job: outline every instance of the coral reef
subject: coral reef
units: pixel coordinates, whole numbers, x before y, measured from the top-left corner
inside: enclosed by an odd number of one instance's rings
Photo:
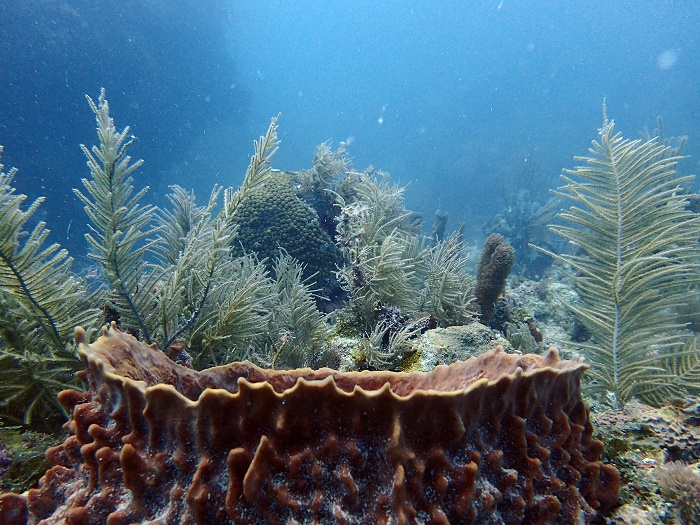
[[[478,271],[477,296],[484,324],[477,323],[473,276],[469,275],[462,232],[446,235],[447,214],[437,211],[431,237],[424,237],[419,219],[403,205],[403,189],[375,170],[353,171],[343,143],[335,153],[327,143],[318,147],[311,170],[292,173],[272,170],[271,159],[278,147],[276,118],[258,142],[240,189],[214,187],[205,206],[195,204],[195,194],[174,186],[168,211],[143,202],[147,189],[131,186],[140,164],[127,155],[133,135],[114,126],[104,92],[97,101],[88,99],[97,121],[99,144],[84,149],[91,175],[78,193],[90,220],[90,258],[98,263],[97,278],[75,276],[68,252],[46,242],[49,232],[36,214],[42,199],[30,203],[11,186],[16,169],[0,173],[0,489],[21,492],[34,485],[48,441],[26,430],[42,428],[57,435],[68,414],[68,440],[48,452],[51,467],[38,490],[0,496],[0,523],[71,522],[150,523],[584,523],[616,504],[619,480],[617,470],[601,463],[602,445],[595,438],[578,386],[585,365],[544,350],[553,342],[572,342],[561,356],[584,351],[594,371],[584,379],[599,403],[616,409],[597,415],[607,456],[623,475],[622,504],[609,519],[616,523],[696,523],[700,410],[687,395],[699,392],[698,309],[699,197],[690,193],[691,178],[676,175],[675,164],[684,142],[664,139],[662,129],[642,142],[621,139],[607,119],[584,165],[568,172],[559,194],[575,203],[551,229],[578,251],[556,255],[553,242],[540,251],[568,264],[551,267],[540,281],[504,284],[513,263],[513,249],[497,234],[488,239]],[[523,225],[529,231],[503,230],[519,252],[539,233],[554,201],[539,207],[531,190],[514,183],[503,221]],[[540,259],[518,261],[521,273],[541,275]],[[83,365],[88,392],[77,392],[73,374]],[[636,396],[652,403],[687,403],[656,410],[630,400]],[[93,345],[87,344],[101,324],[118,321]],[[516,353],[537,352],[545,355],[506,355],[496,344]],[[608,203],[619,199],[625,221]],[[81,352],[78,359],[73,330],[77,323]]]
[[[74,372],[81,366],[72,339],[74,326],[81,325],[90,333],[113,321],[140,340],[156,344],[173,359],[200,369],[246,358],[269,367],[317,366],[338,361],[335,355],[324,356],[325,340],[335,324],[323,313],[347,309],[354,336],[367,337],[380,327],[374,305],[379,301],[402,310],[411,324],[432,314],[442,326],[471,321],[471,277],[466,273],[461,241],[455,237],[426,246],[415,218],[402,204],[403,189],[386,183],[385,175],[370,169],[361,173],[351,171],[344,144],[334,153],[326,143],[318,147],[311,170],[290,174],[271,169],[271,160],[278,146],[276,117],[258,141],[240,188],[214,187],[205,206],[197,206],[194,194],[174,185],[168,210],[144,202],[148,187],[138,187],[136,176],[143,161],[130,158],[129,149],[134,139],[129,128],[117,129],[104,90],[97,100],[86,97],[97,124],[98,144],[82,147],[90,174],[75,193],[84,206],[90,225],[88,257],[96,263],[96,279],[88,280],[74,275],[67,251],[45,243],[49,232],[42,221],[28,232],[42,198],[23,209],[26,196],[17,194],[11,183],[16,170],[0,171],[0,358],[0,421],[57,433],[68,415],[55,398],[61,389],[73,387]],[[349,302],[336,277],[336,269],[353,296]],[[379,352],[392,353],[383,336]],[[402,355],[391,356],[382,361],[396,364]],[[405,346],[394,336],[394,349]],[[289,271],[279,272],[281,260]]]
[[[486,240],[477,270],[476,288],[475,290],[476,300],[480,308],[480,322],[488,326],[495,312],[495,306],[499,296],[504,293],[507,279],[514,262],[515,256],[513,249],[500,234],[491,234]]]
[[[654,471],[662,495],[672,503],[681,524],[694,525],[700,523],[700,471],[697,467],[687,465],[681,462],[671,462],[665,465],[657,467]]]
[[[670,405],[662,408],[654,408],[636,401],[630,401],[620,410],[611,407],[596,413],[594,405],[592,415],[597,432],[604,444],[604,457],[619,469],[622,482],[620,493],[620,507],[614,511],[610,517],[611,523],[629,524],[640,523],[658,524],[662,523],[675,524],[679,523],[674,515],[691,510],[687,503],[693,503],[674,496],[675,481],[689,481],[683,491],[690,493],[695,479],[692,464],[700,463],[700,404],[683,407]],[[665,490],[663,481],[668,482]]]
[[[257,253],[261,259],[267,258],[271,265],[282,249],[306,266],[305,277],[313,277],[322,289],[329,291],[336,287],[334,273],[337,265],[341,262],[340,253],[330,236],[320,227],[317,212],[295,195],[291,175],[276,171],[264,184],[250,192],[240,203],[234,222],[238,227],[238,235],[234,244],[238,253]]]
[[[90,345],[83,330],[75,331],[86,370],[81,376],[89,386],[88,392],[64,391],[59,399],[72,413],[66,443],[47,452],[53,467],[27,497],[6,494],[0,501],[5,524],[20,524],[29,510],[29,524],[41,519],[55,522],[127,524],[146,520],[152,523],[487,523],[589,523],[597,511],[604,512],[616,503],[619,480],[616,469],[599,461],[603,445],[592,438],[593,429],[579,391],[580,376],[587,367],[579,361],[561,361],[553,349],[544,356],[513,356],[495,348],[482,356],[422,373],[361,372],[345,374],[330,370],[267,371],[245,362],[198,372],[175,365],[165,355],[113,327]]]

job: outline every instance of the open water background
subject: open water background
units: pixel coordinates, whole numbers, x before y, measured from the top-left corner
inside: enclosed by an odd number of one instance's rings
[[[560,169],[575,166],[574,155],[584,155],[602,120],[602,100],[624,135],[634,139],[642,128],[654,129],[657,115],[663,115],[668,135],[689,135],[684,172],[700,172],[700,4],[695,0],[640,1],[480,0],[471,2],[409,1],[325,1],[123,0],[118,2],[86,0],[9,0],[0,2],[0,142],[5,148],[2,163],[20,168],[14,184],[32,198],[47,196],[38,217],[48,222],[54,240],[66,246],[80,262],[86,252],[86,217],[72,191],[88,173],[79,144],[95,144],[94,120],[84,97],[105,88],[118,127],[129,125],[137,138],[129,153],[147,162],[135,176],[135,186],[150,185],[149,201],[163,206],[170,183],[193,189],[204,204],[214,183],[237,186],[242,180],[256,138],[265,131],[271,117],[280,112],[281,147],[273,166],[290,171],[310,166],[317,143],[346,141],[357,169],[373,165],[407,186],[407,206],[423,213],[428,227],[437,208],[448,210],[452,229],[464,220],[471,238],[504,206],[503,191],[512,191],[528,156],[540,164],[543,178],[530,192],[531,198],[544,202],[549,188],[558,186]]]

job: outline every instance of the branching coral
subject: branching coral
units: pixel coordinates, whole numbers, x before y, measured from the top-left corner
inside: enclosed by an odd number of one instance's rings
[[[467,272],[461,236],[454,235],[443,241],[421,237],[420,225],[403,205],[403,189],[392,185],[384,178],[377,180],[372,171],[362,173],[352,172],[347,175],[347,179],[355,179],[355,190],[349,201],[339,197],[340,214],[337,220],[337,244],[344,250],[348,264],[338,270],[339,279],[350,297],[348,309],[364,336],[365,353],[372,367],[390,367],[401,358],[400,354],[391,356],[386,343],[381,347],[372,342],[381,334],[387,333],[386,327],[381,326],[378,306],[398,309],[407,317],[417,318],[431,316],[443,326],[471,322],[474,317],[472,310],[474,280]]]
[[[443,241],[438,241],[429,251],[423,261],[419,271],[425,283],[424,288],[419,291],[418,298],[413,308],[419,312],[426,312],[434,316],[442,327],[467,324],[475,319],[473,309],[475,280],[466,270],[467,259],[463,254],[463,245],[458,235],[454,234]]]
[[[253,255],[230,259],[227,263],[224,283],[217,283],[211,288],[206,309],[191,330],[187,341],[189,350],[193,355],[195,368],[220,365],[234,360],[248,357],[256,341],[265,334],[265,328],[270,306],[274,299],[271,284],[267,270]]]
[[[176,264],[181,253],[185,248],[186,238],[196,224],[200,223],[202,217],[207,208],[196,205],[194,192],[188,192],[183,188],[177,185],[171,186],[172,193],[167,196],[172,209],[158,209],[155,216],[161,241],[156,246],[158,256],[163,266]]]
[[[212,218],[219,191],[215,188],[206,207],[202,209],[194,209],[186,234],[180,239],[182,247],[179,251],[173,264],[164,267],[158,272],[161,276],[160,281],[154,289],[154,303],[153,312],[158,321],[158,337],[166,352],[178,338],[186,338],[203,324],[210,320],[212,308],[211,295],[222,279],[231,276],[232,258],[230,254],[230,245],[233,232],[228,228],[219,226]],[[185,205],[188,201],[177,201],[177,193],[173,200]],[[191,348],[191,351],[198,353],[199,348]],[[180,209],[187,209],[182,205]]]
[[[410,214],[403,206],[403,190],[384,181],[375,181],[370,173],[352,173],[351,177],[356,178],[356,194],[351,202],[340,201],[341,212],[337,220],[337,243],[345,252],[349,264],[339,269],[338,275],[342,285],[349,294],[358,321],[366,333],[370,333],[374,325],[374,305],[377,301],[401,308],[408,308],[415,300],[415,292],[418,285],[416,271],[419,258],[423,257],[425,249],[420,246],[415,225],[409,222]]]

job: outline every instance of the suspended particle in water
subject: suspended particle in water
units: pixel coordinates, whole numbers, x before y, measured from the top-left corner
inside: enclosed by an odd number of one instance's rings
[[[678,59],[678,53],[673,49],[667,49],[659,54],[656,59],[657,67],[661,70],[668,70],[672,68],[677,63]]]
[[[381,109],[380,115],[377,121],[379,125],[382,125],[384,122],[384,116],[387,106],[388,105],[383,105]]]

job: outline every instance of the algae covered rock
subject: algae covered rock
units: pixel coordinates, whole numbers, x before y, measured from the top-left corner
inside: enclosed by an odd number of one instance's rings
[[[513,352],[512,346],[502,335],[477,322],[466,325],[432,329],[425,332],[418,341],[416,349],[420,356],[420,366],[417,368],[426,371],[440,364],[449,364],[456,361],[466,360],[470,357],[479,355],[497,346],[501,346],[509,353]]]
[[[6,427],[0,421],[0,492],[23,492],[35,485],[49,466],[44,453],[47,448],[56,444],[56,438],[50,435],[31,431],[24,431],[19,427]]]
[[[622,486],[620,497],[621,506],[611,517],[611,523],[627,524],[660,523],[698,523],[692,519],[687,519],[682,516],[698,509],[697,505],[684,505],[684,501],[670,493],[677,490],[694,501],[699,498],[694,495],[697,490],[697,465],[700,461],[700,426],[697,416],[698,404],[683,407],[672,405],[656,408],[637,401],[630,401],[621,409],[606,409],[592,415],[599,438],[604,442],[605,458],[617,467],[621,474]],[[688,474],[695,474],[689,479]],[[669,492],[668,487],[675,489]]]

